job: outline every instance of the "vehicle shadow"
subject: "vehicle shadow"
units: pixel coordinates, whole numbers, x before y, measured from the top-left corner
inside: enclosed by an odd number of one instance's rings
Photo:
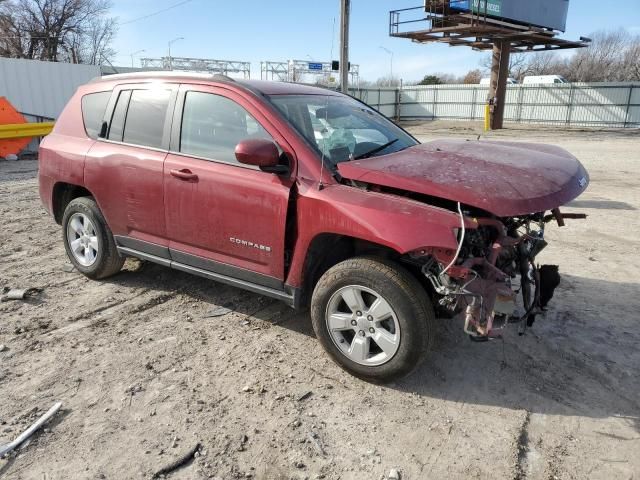
[[[640,305],[637,283],[617,283],[565,274],[547,313],[537,319],[534,325],[522,337],[517,334],[518,325],[511,325],[502,338],[483,343],[471,342],[463,332],[461,319],[438,319],[435,346],[424,363],[409,376],[387,386],[396,390],[417,394],[426,398],[493,406],[539,413],[607,418],[615,415],[628,420],[640,432],[639,401],[640,332],[635,324]],[[308,337],[314,337],[308,312],[297,312],[275,300],[153,264],[144,263],[138,271],[127,271],[107,281],[129,287],[143,287],[170,293],[181,292],[209,305],[211,309],[221,306],[270,324],[272,328],[283,328]]]
[[[433,353],[412,375],[394,384],[393,388],[431,398],[516,409],[537,413],[604,418],[614,416],[625,418],[636,431],[640,431],[640,376],[637,371],[640,364],[640,333],[637,328],[637,315],[640,305],[637,294],[639,286],[635,283],[617,283],[565,274],[545,316],[539,316],[534,325],[523,336],[519,336],[515,324],[499,339],[484,343],[471,342],[462,332],[462,320],[439,321],[440,327]]]

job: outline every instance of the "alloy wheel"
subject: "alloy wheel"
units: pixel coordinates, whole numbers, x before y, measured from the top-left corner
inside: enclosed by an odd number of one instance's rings
[[[98,239],[94,225],[87,215],[80,213],[74,213],[70,218],[67,225],[67,241],[71,251],[76,261],[81,265],[85,267],[89,267],[96,261],[98,253]]]
[[[400,345],[400,328],[396,314],[391,306],[380,294],[369,288],[357,285],[351,285],[340,288],[332,295],[328,302],[325,316],[327,329],[333,342],[346,357],[359,364],[369,366],[376,366],[381,365],[391,360],[398,350]]]

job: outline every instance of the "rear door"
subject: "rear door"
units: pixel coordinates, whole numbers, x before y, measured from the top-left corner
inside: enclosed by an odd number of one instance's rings
[[[172,260],[188,265],[241,279],[273,288],[282,288],[284,276],[284,250],[286,217],[293,174],[282,176],[264,172],[256,167],[241,164],[235,159],[234,149],[240,141],[249,138],[265,138],[275,141],[294,169],[293,151],[284,138],[269,122],[266,116],[253,104],[237,93],[218,87],[184,85],[180,88],[174,120],[171,149],[164,166],[164,180],[166,223]]]
[[[168,258],[168,244],[164,213],[163,186],[163,164],[168,150],[171,122],[178,85],[162,84],[153,86],[146,84],[120,86],[114,90],[105,118],[107,125],[106,137],[98,139],[88,153],[85,164],[85,181],[88,189],[93,192],[101,209],[119,245]]]

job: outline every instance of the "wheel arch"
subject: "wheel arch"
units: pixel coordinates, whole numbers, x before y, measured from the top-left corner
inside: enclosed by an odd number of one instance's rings
[[[76,198],[83,197],[93,197],[92,193],[84,187],[77,185],[64,182],[57,182],[54,186],[52,192],[52,212],[55,220],[58,224],[62,224],[64,212],[69,203]]]
[[[427,294],[432,295],[420,271],[415,265],[408,261],[408,256],[388,246],[368,240],[342,234],[325,232],[317,234],[310,242],[304,262],[302,273],[302,292],[301,305],[308,305],[314,288],[321,276],[332,267],[339,263],[352,257],[369,256],[393,261],[400,264],[418,279]]]

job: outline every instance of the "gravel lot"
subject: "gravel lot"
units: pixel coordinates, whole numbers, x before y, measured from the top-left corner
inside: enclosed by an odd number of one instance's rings
[[[549,246],[540,257],[540,263],[559,263],[563,279],[548,312],[523,338],[510,329],[502,340],[474,345],[463,334],[460,320],[441,321],[434,352],[412,376],[389,386],[374,386],[351,377],[329,361],[314,338],[307,313],[296,313],[273,300],[150,264],[129,260],[120,275],[98,283],[69,270],[59,227],[44,212],[37,194],[37,161],[0,162],[0,287],[41,287],[41,295],[28,301],[0,303],[0,445],[9,442],[59,399],[63,410],[26,446],[0,462],[0,477],[15,479],[110,479],[147,478],[200,443],[202,448],[194,462],[170,475],[170,479],[231,478],[284,479],[383,479],[395,468],[403,479],[480,478],[545,479],[633,479],[640,473],[640,273],[640,218],[640,132],[575,131],[522,127],[501,132],[491,137],[546,142],[563,146],[584,162],[592,177],[588,191],[564,210],[588,213],[588,220],[548,228]],[[409,127],[422,140],[451,136],[476,137],[477,124],[440,122]],[[215,317],[217,305],[233,308],[229,313]]]

